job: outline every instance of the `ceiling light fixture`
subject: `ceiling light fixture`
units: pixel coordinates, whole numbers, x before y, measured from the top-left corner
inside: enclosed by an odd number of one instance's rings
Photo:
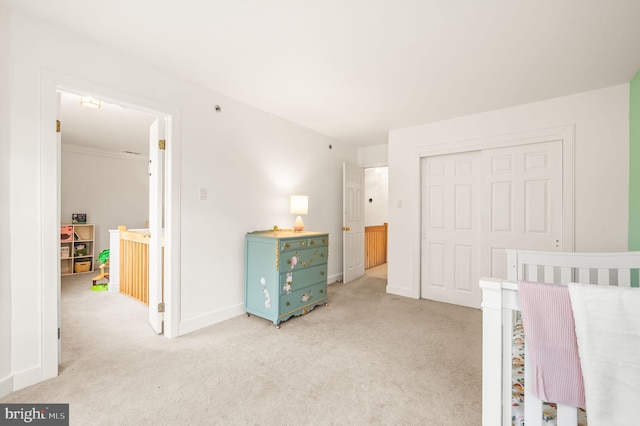
[[[92,97],[81,97],[81,102],[80,100],[81,105],[89,108],[98,109],[101,107],[101,101],[98,100]]]

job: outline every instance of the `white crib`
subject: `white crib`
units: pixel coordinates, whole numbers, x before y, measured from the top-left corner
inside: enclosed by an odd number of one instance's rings
[[[630,286],[633,272],[640,269],[640,252],[602,253],[538,252],[533,251],[507,250],[508,279],[481,278],[480,285],[483,291],[483,408],[482,417],[484,426],[512,425],[512,355],[514,322],[519,309],[517,280],[523,280],[564,284],[575,282],[588,284]],[[529,390],[532,380],[528,380],[530,373],[525,362],[524,419],[526,426],[547,424],[542,419],[543,403]],[[556,422],[558,426],[570,425],[574,426],[578,424],[578,408],[558,404]]]

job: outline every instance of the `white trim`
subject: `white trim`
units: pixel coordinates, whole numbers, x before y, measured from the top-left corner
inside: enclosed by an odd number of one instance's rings
[[[535,130],[470,139],[432,144],[414,148],[413,157],[416,161],[410,171],[412,182],[420,182],[421,159],[425,157],[523,145],[556,140],[562,141],[562,151],[563,183],[562,196],[563,202],[562,251],[574,251],[574,202],[575,172],[574,167],[575,125],[564,125]],[[419,183],[415,187],[415,195],[418,205],[413,214],[411,220],[418,232],[413,234],[411,243],[414,249],[413,253],[418,253],[418,258],[414,265],[412,273],[412,289],[410,297],[420,299],[420,289],[422,256],[421,233],[421,223],[422,189]],[[397,293],[400,289],[392,287],[387,287],[387,292],[400,295],[407,294],[406,290]]]
[[[502,148],[512,146],[524,145],[554,140],[569,139],[573,142],[575,131],[575,125],[562,125],[541,129],[496,135],[427,145],[415,148],[416,153],[421,157],[449,154],[487,149]]]
[[[13,375],[10,375],[0,381],[0,398],[4,398],[3,397],[10,394],[14,389],[14,379]]]
[[[13,374],[13,391],[17,391],[50,378],[51,377],[45,377],[43,373],[47,370],[43,364],[39,366],[18,372]],[[57,345],[54,349],[54,351],[57,359]],[[56,369],[57,371],[57,364]]]
[[[240,303],[232,306],[221,309],[217,311],[201,315],[191,319],[181,321],[179,327],[179,335],[183,335],[218,323],[223,321],[246,313],[244,303]]]
[[[166,118],[167,131],[165,137],[167,143],[165,155],[165,231],[164,254],[164,288],[165,312],[164,335],[168,338],[173,338],[180,335],[181,305],[180,301],[181,289],[180,273],[181,261],[180,231],[181,227],[181,137],[181,111],[175,108],[170,116]]]
[[[100,150],[93,148],[86,147],[73,145],[61,144],[61,150],[65,152],[70,152],[83,154],[88,155],[92,155],[102,157],[122,159],[143,161],[147,162],[149,158],[148,155],[140,154],[140,155],[129,153],[114,151],[110,151]]]
[[[58,317],[60,284],[59,243],[58,228],[60,224],[60,192],[59,188],[60,176],[60,152],[57,140],[55,125],[58,105],[55,81],[48,76],[46,71],[41,70],[40,124],[39,128],[40,144],[40,198],[41,202],[39,211],[40,217],[41,253],[40,251],[41,275],[40,281],[41,285],[41,371],[37,374],[28,373],[25,378],[22,374],[15,374],[14,386],[18,389],[57,376],[59,360],[58,345]]]
[[[343,278],[343,274],[341,273],[337,273],[339,274],[336,274],[328,276],[327,281],[328,285],[337,282],[342,282]]]
[[[56,228],[59,224],[60,198],[58,181],[60,174],[60,166],[57,160],[61,147],[57,147],[55,128],[57,105],[57,91],[64,91],[74,93],[94,93],[106,102],[117,100],[118,104],[136,108],[158,115],[169,116],[173,130],[167,137],[167,185],[166,203],[167,215],[165,242],[165,264],[169,273],[165,277],[165,309],[165,322],[166,337],[176,337],[174,330],[178,330],[180,298],[180,245],[172,243],[180,239],[179,212],[180,204],[180,112],[178,108],[119,91],[48,69],[40,69],[40,131],[41,193],[40,220],[42,243],[40,256],[42,291],[42,364],[40,374],[29,374],[24,380],[15,375],[14,386],[30,385],[57,376],[59,363],[57,343],[58,313],[58,294],[60,282],[58,254],[58,233]]]
[[[387,285],[386,288],[386,293],[405,297],[410,298],[415,298],[412,291],[408,291],[406,288]]]
[[[369,168],[388,167],[388,160],[382,161],[379,160],[375,161],[371,161],[360,163],[357,165],[359,166],[366,169],[367,168]]]

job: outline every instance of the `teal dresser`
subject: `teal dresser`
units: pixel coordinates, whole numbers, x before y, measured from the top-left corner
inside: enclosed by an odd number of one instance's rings
[[[279,323],[293,316],[304,315],[318,305],[328,304],[327,289],[328,234],[319,232],[296,232],[289,230],[270,230],[247,233],[245,239],[245,308],[247,315],[253,314],[271,321],[279,329]]]

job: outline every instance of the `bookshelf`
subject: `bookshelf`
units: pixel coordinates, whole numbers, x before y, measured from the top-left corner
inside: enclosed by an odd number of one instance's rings
[[[62,276],[90,272],[94,272],[94,250],[95,228],[93,224],[66,224],[60,226],[60,272]]]

